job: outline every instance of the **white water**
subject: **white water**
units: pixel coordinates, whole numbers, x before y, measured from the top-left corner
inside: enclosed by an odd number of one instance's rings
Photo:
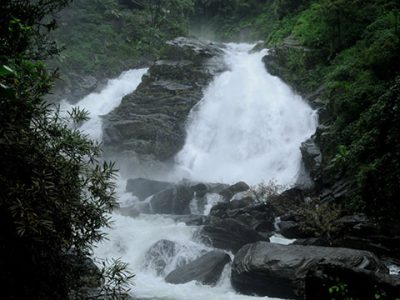
[[[217,77],[207,90],[204,99],[192,113],[188,128],[188,137],[184,148],[177,157],[180,167],[190,173],[192,179],[229,182],[243,180],[253,183],[274,179],[280,184],[294,183],[300,164],[300,154],[297,147],[315,130],[316,122],[312,110],[282,82],[266,73],[261,61],[265,51],[253,54],[246,54],[251,45],[231,45],[227,49],[226,61],[232,70]],[[94,253],[97,258],[122,258],[136,275],[132,289],[134,295],[141,299],[186,300],[226,300],[273,299],[266,297],[254,297],[236,294],[230,283],[230,267],[226,267],[218,284],[213,287],[205,286],[192,282],[178,285],[168,284],[146,263],[145,256],[148,249],[159,240],[164,239],[177,242],[180,246],[177,256],[169,260],[165,273],[173,270],[179,261],[193,259],[209,248],[198,242],[193,236],[197,228],[192,226],[188,226],[161,215],[141,215],[135,219],[114,213],[112,219],[114,223],[112,228],[105,230],[108,235],[108,239],[99,244]],[[111,80],[102,92],[89,95],[80,101],[77,106],[87,109],[91,115],[91,120],[84,124],[81,129],[94,139],[101,140],[101,116],[118,106],[123,96],[133,91],[137,87],[146,69],[128,71],[115,80]],[[119,194],[121,205],[128,205],[136,201],[130,194],[124,193],[124,182],[121,178]],[[219,197],[209,195],[204,214],[208,213],[213,203],[219,202]],[[277,235],[275,242],[290,243]],[[64,108],[72,108],[65,104]]]
[[[144,69],[131,70],[124,72],[116,79],[109,80],[106,87],[99,93],[93,93],[80,100],[76,106],[89,112],[90,120],[81,126],[81,130],[85,132],[91,138],[100,142],[102,138],[102,123],[101,116],[105,115],[119,105],[123,97],[133,92],[140,83],[143,75],[148,71],[145,67]],[[65,101],[61,102],[61,109],[70,111],[74,106]]]
[[[301,161],[300,144],[314,133],[317,124],[316,115],[313,111],[301,97],[293,93],[290,88],[279,79],[268,74],[265,69],[262,59],[267,50],[251,54],[247,53],[253,46],[248,44],[227,44],[225,61],[231,70],[218,76],[205,92],[204,98],[191,113],[187,129],[187,138],[184,148],[177,156],[176,160],[180,168],[186,171],[185,177],[200,181],[233,183],[242,180],[251,184],[274,181],[282,185],[290,185],[296,183]]]

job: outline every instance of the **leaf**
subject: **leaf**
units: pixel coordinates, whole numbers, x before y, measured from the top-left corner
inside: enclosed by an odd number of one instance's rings
[[[15,71],[9,67],[5,65],[1,65],[3,66],[0,66],[0,77],[4,77],[8,76],[15,75]]]

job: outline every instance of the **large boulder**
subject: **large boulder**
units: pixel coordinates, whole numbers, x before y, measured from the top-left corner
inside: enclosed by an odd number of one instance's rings
[[[228,201],[237,193],[246,191],[250,189],[249,185],[244,182],[238,182],[234,184],[219,192],[220,195],[227,201]]]
[[[226,264],[230,262],[230,257],[225,253],[221,251],[212,251],[189,263],[178,268],[170,273],[166,276],[165,281],[169,283],[178,284],[185,283],[190,281],[195,280],[203,284],[210,285],[214,285],[217,283]]]
[[[169,188],[173,188],[174,184],[167,182],[165,182],[153,180],[142,178],[136,178],[134,179],[128,179],[127,181],[126,188],[126,192],[131,192],[131,193],[139,198],[139,200],[144,200],[148,197],[159,192]]]
[[[309,237],[309,234],[303,230],[302,229],[299,223],[294,221],[282,221],[278,223],[279,232],[286,238],[290,239],[305,238]]]
[[[257,242],[257,243],[246,245],[236,254],[232,267],[232,284],[237,291],[246,294],[252,294],[289,299],[303,299],[305,288],[305,279],[308,271],[322,263],[327,263],[345,265],[351,268],[356,268],[374,271],[387,271],[386,267],[371,252],[340,248],[319,247],[313,246],[285,245],[274,244],[265,242]]]
[[[210,223],[202,228],[199,232],[200,239],[204,242],[216,248],[223,249],[231,251],[235,253],[243,246],[249,243],[266,240],[266,238],[261,235],[256,231],[234,219],[226,219],[212,218]]]
[[[178,38],[168,42],[160,58],[149,70],[135,92],[123,98],[120,105],[105,117],[103,121],[103,139],[105,152],[110,157],[124,157],[123,171],[134,170],[138,162],[142,162],[144,156],[150,168],[153,163],[159,161],[165,161],[173,157],[184,145],[185,137],[185,123],[191,109],[203,98],[203,89],[208,85],[215,75],[226,69],[222,59],[223,53],[220,47],[210,42],[204,42],[196,39]],[[146,168],[141,164],[139,168]]]
[[[144,267],[152,269],[156,271],[157,275],[162,275],[166,267],[177,253],[178,244],[175,242],[167,240],[160,240],[153,245],[147,252],[145,256],[145,262]]]
[[[158,214],[168,214],[181,215],[190,214],[190,203],[194,197],[194,193],[192,189],[188,186],[184,185],[178,185],[172,188],[162,191],[154,195],[150,200],[151,213]]]
[[[210,212],[210,217],[217,217],[221,219],[228,219],[226,218],[234,219],[239,222],[257,231],[262,232],[269,232],[274,230],[274,217],[271,209],[269,205],[264,203],[254,204],[254,202],[247,197],[239,200],[234,200],[230,202],[224,202],[214,205]]]
[[[167,240],[159,240],[146,252],[144,266],[145,268],[154,270],[158,275],[163,275],[167,274],[175,268],[183,266],[189,262],[186,252],[190,252],[197,257],[203,253],[201,249],[192,247],[190,248],[186,245],[178,243],[173,241]]]

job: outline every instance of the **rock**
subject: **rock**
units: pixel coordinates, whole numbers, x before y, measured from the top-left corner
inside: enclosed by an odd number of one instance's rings
[[[180,251],[185,250],[185,246],[173,241],[163,239],[155,243],[147,252],[145,256],[145,262],[144,267],[152,269],[156,271],[157,275],[165,275],[166,271],[166,267],[174,261],[178,267],[184,265],[188,262],[185,256],[180,256],[178,255]]]
[[[208,216],[202,215],[196,215],[190,214],[192,215],[186,215],[172,216],[175,221],[178,222],[184,222],[186,225],[191,226],[199,226],[204,225],[208,222],[209,218]]]
[[[216,248],[223,249],[231,251],[235,253],[243,246],[249,243],[253,243],[257,241],[265,241],[266,239],[261,235],[257,232],[251,228],[239,222],[234,219],[223,219],[213,218],[210,223],[202,228],[199,232],[200,239],[205,243],[210,245]]]
[[[141,201],[143,202],[136,202],[132,204],[125,206],[120,207],[116,209],[121,215],[130,217],[134,218],[139,217],[140,213],[149,214],[151,213],[150,203],[145,201]]]
[[[320,195],[320,198],[322,202],[338,202],[342,200],[348,195],[351,193],[354,187],[354,181],[350,179],[344,178],[342,179],[337,181],[332,185],[328,188],[323,190]]]
[[[120,105],[103,118],[103,133],[104,150],[109,157],[117,157],[126,152],[131,152],[137,155],[129,155],[122,165],[128,170],[135,170],[136,160],[129,161],[129,157],[137,157],[140,162],[142,156],[151,157],[153,161],[166,161],[171,158],[183,147],[186,133],[185,124],[190,111],[203,97],[203,89],[207,86],[217,73],[224,71],[226,68],[222,62],[223,51],[215,44],[194,39],[184,38],[179,38],[168,42],[159,60],[152,65],[135,92],[123,98]]]
[[[340,265],[328,264],[322,264],[308,270],[305,281],[305,295],[304,299],[309,300],[332,299],[342,299],[344,295],[348,299],[398,299],[400,292],[400,277],[396,276],[391,276],[377,272]],[[347,291],[342,296],[343,289]],[[338,287],[337,289],[333,287]]]
[[[117,210],[119,211],[121,215],[130,217],[134,218],[139,216],[141,211],[140,210],[139,206],[135,204],[132,205],[124,207],[121,207]]]
[[[337,248],[291,245],[282,245],[264,242],[258,242],[256,243],[247,245],[240,249],[236,255],[232,267],[232,275],[231,279],[233,287],[239,292],[246,294],[251,294],[288,299],[303,299],[305,291],[305,279],[308,271],[322,263],[340,264],[348,267],[369,270],[376,272],[387,272],[386,267],[377,259],[375,255],[369,252],[342,248]]]
[[[217,283],[226,264],[230,262],[230,257],[226,253],[219,251],[212,251],[189,263],[178,268],[170,273],[166,276],[165,281],[169,283],[178,284],[185,283],[190,281],[195,280],[202,284],[209,285],[214,285]]]
[[[246,191],[250,189],[250,187],[244,182],[239,182],[233,185],[232,185],[218,193],[222,196],[223,196],[226,201],[228,201],[237,193]]]
[[[302,230],[298,222],[292,221],[282,221],[278,223],[279,232],[286,238],[291,239],[304,238],[308,237],[308,234]]]
[[[320,176],[322,160],[322,154],[313,137],[311,137],[304,142],[302,143],[300,148],[304,164],[306,168],[309,172],[311,177],[314,181],[318,180],[319,175]]]
[[[191,188],[196,194],[197,197],[204,197],[208,191],[208,189],[207,185],[203,183],[199,183],[199,184],[192,185]]]
[[[241,200],[236,200],[226,203],[227,202],[219,203],[212,208],[210,212],[210,217],[216,217],[221,219],[225,219],[229,218],[234,219],[242,224],[251,228],[254,230],[262,232],[269,232],[274,230],[274,217],[271,209],[269,205],[264,203],[247,205],[244,205],[248,203],[247,197]]]
[[[175,185],[173,184],[168,182],[164,182],[158,181],[142,178],[136,178],[134,179],[128,179],[127,182],[126,188],[126,192],[131,192],[131,193],[139,198],[139,200],[143,200],[150,196],[166,189],[171,188]]]
[[[172,188],[162,191],[154,195],[150,200],[151,212],[155,214],[172,214],[179,215],[190,214],[190,209],[189,205],[194,196],[194,192],[188,186],[184,185],[178,185]]]
[[[261,51],[262,50],[267,48],[266,45],[267,44],[263,41],[259,41],[249,52],[250,53],[256,53]]]
[[[291,213],[299,207],[304,204],[305,200],[304,193],[302,189],[296,188],[292,188],[285,191],[278,195],[273,195],[268,198],[268,202],[270,205],[272,210],[275,217],[280,217]]]

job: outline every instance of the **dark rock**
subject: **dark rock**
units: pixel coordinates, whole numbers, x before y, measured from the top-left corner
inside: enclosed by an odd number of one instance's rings
[[[199,184],[192,185],[191,188],[196,194],[196,196],[201,197],[202,197],[208,192],[208,188],[207,185],[203,183],[199,183]]]
[[[178,185],[173,188],[162,191],[154,195],[150,200],[151,212],[155,214],[172,214],[179,215],[190,214],[190,209],[189,205],[194,196],[194,192],[188,186],[184,185]]]
[[[139,198],[139,200],[143,200],[150,196],[166,189],[171,188],[175,185],[173,184],[168,182],[164,182],[158,181],[142,178],[136,178],[134,179],[128,179],[127,182],[126,188],[126,192],[131,192],[131,193]]]
[[[173,260],[177,259],[176,257],[178,253],[184,246],[172,241],[166,240],[160,240],[153,245],[147,252],[145,256],[145,262],[144,266],[147,268],[154,269],[157,273],[157,275],[165,275],[165,269]],[[189,262],[184,258],[180,258],[180,260],[178,256],[177,266],[181,266]]]
[[[322,155],[320,150],[313,137],[309,139],[302,143],[300,148],[304,164],[306,168],[309,172],[311,177],[314,181],[318,180],[321,171]]]
[[[285,237],[289,239],[291,239],[304,238],[310,236],[305,232],[303,231],[298,223],[294,221],[282,221],[278,223],[279,232]]]
[[[345,197],[351,193],[354,188],[354,181],[350,179],[346,178],[344,178],[337,181],[327,189],[325,189],[321,192],[320,197],[320,198],[322,202],[337,202],[341,201],[346,198]]]
[[[318,265],[307,272],[305,283],[305,295],[304,299],[309,300],[334,299],[340,299],[344,296],[348,299],[398,299],[400,292],[400,277],[396,276],[391,276],[377,272],[340,265],[328,264]],[[342,292],[339,286],[344,287],[346,291],[346,295],[342,295]],[[333,289],[331,287],[339,287],[339,290]]]
[[[226,201],[228,201],[237,193],[246,191],[250,189],[250,187],[244,182],[239,182],[233,185],[232,185],[218,193],[222,196],[223,196]]]
[[[212,251],[189,263],[178,268],[170,273],[166,276],[165,281],[169,283],[178,284],[185,283],[190,281],[195,280],[203,284],[210,285],[214,285],[217,283],[226,264],[230,262],[230,257],[226,253],[219,251]]]
[[[106,154],[111,157],[117,157],[126,152],[130,152],[123,166],[129,169],[134,169],[141,156],[147,156],[150,165],[153,161],[165,161],[172,158],[184,145],[185,137],[185,123],[190,110],[203,98],[203,90],[218,72],[225,70],[222,60],[223,51],[215,44],[194,39],[178,38],[168,42],[161,55],[161,59],[155,63],[150,68],[135,92],[123,98],[120,105],[105,117],[103,121],[103,141]],[[129,161],[129,157],[136,157],[135,160]]]
[[[312,246],[331,246],[330,243],[330,242],[323,238],[306,238],[302,239],[297,239],[297,240],[293,242],[293,245]]]
[[[249,243],[253,243],[257,241],[261,241],[266,240],[263,236],[251,228],[239,222],[234,219],[223,219],[213,218],[210,223],[202,228],[199,232],[200,239],[204,242],[216,248],[222,249],[229,250],[235,253],[243,246]]]
[[[267,232],[274,230],[274,222],[275,220],[271,209],[269,205],[264,203],[250,205],[246,206],[248,200],[245,199],[219,203],[212,208],[210,212],[210,216],[215,217],[222,219],[228,219],[226,218],[234,219],[242,224],[251,228],[256,231]]]
[[[316,247],[312,246],[286,245],[282,245],[263,242],[257,242],[257,243],[246,245],[236,254],[232,267],[232,285],[238,291],[245,294],[256,294],[262,296],[266,296],[289,299],[303,299],[305,291],[305,279],[308,271],[322,263],[341,264],[349,267],[370,270],[376,272],[380,271],[387,272],[386,267],[377,259],[375,255],[369,252],[342,248]]]
[[[270,205],[274,215],[278,217],[285,215],[290,214],[305,203],[305,199],[303,190],[296,188],[292,188],[285,191],[278,195],[273,195],[268,198],[268,202]]]

